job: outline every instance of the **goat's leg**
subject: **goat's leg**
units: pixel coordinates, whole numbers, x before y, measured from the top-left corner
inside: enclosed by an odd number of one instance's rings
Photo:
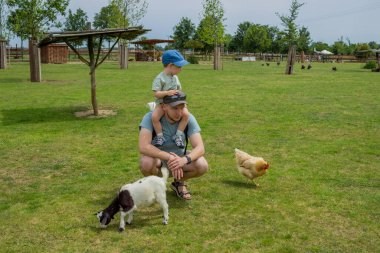
[[[169,216],[169,207],[166,200],[166,194],[159,194],[157,197],[157,201],[160,205],[163,210],[164,217],[163,218],[163,224],[166,225],[168,224]]]
[[[122,211],[121,210],[120,221],[119,228],[119,232],[123,232],[125,229],[125,217],[127,213]]]
[[[129,226],[132,222],[133,218],[133,211],[132,211],[128,213],[128,218],[127,223]]]

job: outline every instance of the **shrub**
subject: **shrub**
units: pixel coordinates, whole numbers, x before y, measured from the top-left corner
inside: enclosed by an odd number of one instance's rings
[[[189,63],[194,64],[199,64],[197,57],[193,55],[192,55],[188,57],[187,60]]]
[[[363,68],[366,69],[373,69],[377,67],[377,65],[376,61],[372,61],[374,60],[370,61],[366,62],[366,63]]]

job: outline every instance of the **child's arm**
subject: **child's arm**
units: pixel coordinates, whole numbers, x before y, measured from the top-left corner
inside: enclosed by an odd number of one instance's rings
[[[154,97],[158,99],[162,98],[166,96],[170,96],[174,95],[179,91],[175,90],[168,90],[166,91],[153,91],[154,95]]]

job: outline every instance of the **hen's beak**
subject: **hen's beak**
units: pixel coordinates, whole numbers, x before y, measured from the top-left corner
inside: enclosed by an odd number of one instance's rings
[[[268,162],[264,167],[265,170],[269,169],[269,165],[270,166]]]

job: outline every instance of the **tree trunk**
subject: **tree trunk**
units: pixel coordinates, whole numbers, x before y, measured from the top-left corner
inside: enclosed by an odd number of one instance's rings
[[[93,108],[94,115],[97,116],[98,116],[98,109],[96,97],[96,89],[95,70],[96,66],[95,65],[94,46],[93,36],[89,36],[88,41],[88,46],[90,63],[90,67],[91,83],[91,100]]]
[[[6,40],[1,40],[0,38],[0,69],[6,69],[7,67],[7,59],[6,54],[7,56],[6,47]]]
[[[30,81],[33,82],[41,82],[41,77],[40,50],[37,45],[38,43],[39,42],[35,39],[30,39],[29,42],[29,52],[30,72]]]
[[[288,59],[285,71],[285,74],[289,74],[289,75],[293,74],[293,68],[296,58],[296,46],[292,45],[289,48],[288,55]]]
[[[220,47],[216,44],[215,43],[214,52],[214,70],[220,70],[221,68],[221,58]]]

